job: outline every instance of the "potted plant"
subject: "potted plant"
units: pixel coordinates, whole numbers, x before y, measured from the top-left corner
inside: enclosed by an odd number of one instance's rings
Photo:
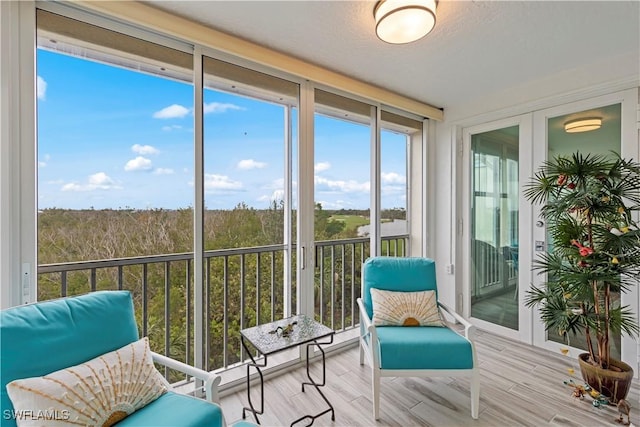
[[[568,156],[561,156],[544,163],[526,187],[524,196],[533,203],[542,204],[541,215],[546,221],[551,248],[534,261],[534,269],[548,278],[541,287],[532,286],[525,299],[527,306],[538,306],[547,331],[555,330],[570,343],[572,337],[583,335],[586,341],[586,352],[578,357],[584,381],[615,403],[626,397],[634,373],[629,365],[611,357],[612,334],[625,334],[636,337],[640,329],[630,307],[621,305],[619,296],[638,284],[640,273],[640,232],[636,221],[640,205],[640,164],[616,155],[612,159],[601,155],[583,155],[578,152]]]

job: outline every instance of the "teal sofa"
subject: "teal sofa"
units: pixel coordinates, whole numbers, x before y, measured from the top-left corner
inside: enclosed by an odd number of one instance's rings
[[[135,319],[132,297],[129,291],[99,291],[88,294],[16,307],[0,311],[0,339],[1,427],[11,427],[16,425],[14,408],[7,392],[7,384],[13,380],[40,376],[79,364],[132,343],[140,338]],[[217,427],[226,425],[218,400],[217,389],[221,377],[154,353],[153,361],[202,380],[205,390],[206,400],[170,391],[118,422],[117,426],[202,426]]]

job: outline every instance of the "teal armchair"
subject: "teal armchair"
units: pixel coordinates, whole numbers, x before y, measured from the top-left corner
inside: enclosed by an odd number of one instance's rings
[[[471,378],[471,417],[478,419],[480,389],[478,364],[473,339],[475,327],[451,309],[437,300],[435,261],[425,258],[407,258],[375,257],[367,260],[363,265],[362,278],[362,297],[357,300],[360,313],[360,365],[366,363],[371,367],[372,377],[373,413],[374,419],[379,419],[381,377],[447,377],[466,376]],[[373,294],[381,294],[371,289],[394,292],[386,295],[406,295],[406,293],[427,293],[434,297],[433,304],[437,319],[441,318],[437,311],[446,313],[449,317],[464,326],[463,335],[451,329],[448,322],[441,322],[439,326],[402,326],[380,325],[379,321],[374,321],[374,310],[382,310],[380,302],[376,308],[372,298]],[[389,311],[393,318],[393,311],[399,311],[397,307]],[[402,317],[401,313],[395,317]]]
[[[83,413],[100,398],[91,388],[86,394],[65,384],[66,391],[45,395],[53,405],[40,408],[27,405],[26,410],[16,410],[6,384],[15,380],[34,379],[51,385],[50,374],[58,371],[79,370],[78,366],[86,366],[90,360],[100,360],[124,347],[140,342],[131,294],[127,291],[99,291],[80,296],[65,298],[10,308],[0,312],[0,383],[1,427],[14,427],[17,419],[38,417],[34,423],[46,424],[47,417],[65,417],[70,412],[56,409],[58,403],[65,399],[65,395],[73,396],[75,403],[72,408]],[[149,366],[154,362],[182,372],[200,380],[205,388],[206,400],[174,392],[159,373],[158,379],[168,390],[144,406],[129,414],[123,413],[115,422],[119,426],[198,426],[221,427],[226,425],[219,403],[217,389],[220,382],[220,377],[156,353],[150,353],[153,362],[138,365],[153,371]],[[118,384],[118,374],[111,374],[111,368],[106,368],[110,375],[101,391],[107,394],[116,389],[113,395],[121,395],[126,385]],[[120,363],[122,369],[116,372],[124,372],[126,359]],[[133,376],[139,376],[140,370],[133,369]],[[136,388],[130,395],[141,395]],[[93,424],[97,423],[85,421],[81,424]],[[40,379],[45,376],[49,377],[45,382]]]

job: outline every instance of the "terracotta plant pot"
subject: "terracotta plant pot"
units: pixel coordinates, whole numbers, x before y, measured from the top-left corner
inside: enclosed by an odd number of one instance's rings
[[[583,353],[578,356],[579,364],[584,381],[595,390],[608,398],[612,404],[616,404],[620,399],[625,399],[630,388],[633,377],[633,369],[627,364],[621,361],[610,359],[610,365],[618,369],[612,370],[606,369],[602,369],[587,362],[590,353]]]

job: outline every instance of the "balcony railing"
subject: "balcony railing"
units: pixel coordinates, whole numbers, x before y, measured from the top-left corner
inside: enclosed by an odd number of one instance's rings
[[[500,248],[496,248],[485,242],[479,241],[475,241],[472,247],[472,262],[471,275],[472,291],[471,295],[473,302],[485,298],[490,298],[494,295],[514,290],[517,286],[518,274],[518,251],[517,247],[504,246]]]
[[[38,269],[38,299],[43,300],[101,290],[130,290],[133,296],[137,318],[142,334],[149,337],[153,350],[192,364],[194,336],[193,253],[174,254],[40,265]],[[202,299],[205,317],[204,350],[205,370],[225,369],[245,360],[241,347],[239,331],[244,328],[269,322],[283,316],[285,304],[285,244],[256,247],[205,251],[204,255],[205,273]],[[369,238],[361,238],[316,242],[315,314],[317,320],[340,332],[356,327],[358,323],[355,302],[360,293],[360,267],[369,254]],[[382,237],[382,254],[390,256],[407,256],[408,234]],[[295,308],[295,292],[290,292],[291,306]],[[295,275],[291,274],[291,289],[295,290]],[[295,255],[290,269],[295,270]]]

